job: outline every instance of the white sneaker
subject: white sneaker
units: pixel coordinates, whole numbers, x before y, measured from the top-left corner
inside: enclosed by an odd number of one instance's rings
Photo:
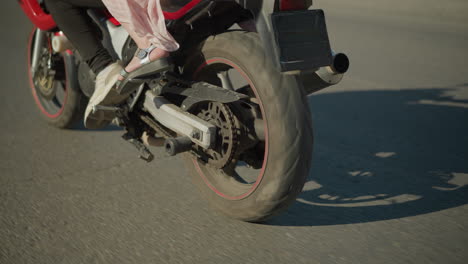
[[[116,115],[111,111],[105,111],[97,109],[96,106],[100,105],[103,106],[112,106],[122,102],[128,97],[118,94],[114,87],[120,75],[120,72],[123,68],[120,61],[109,65],[97,75],[96,80],[95,90],[89,101],[85,111],[84,122],[85,127],[91,129],[99,129],[109,125]]]

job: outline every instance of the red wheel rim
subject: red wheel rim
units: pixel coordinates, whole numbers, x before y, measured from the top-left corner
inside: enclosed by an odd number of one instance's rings
[[[56,113],[50,113],[45,109],[37,92],[33,80],[31,69],[31,57],[32,41],[34,37],[37,28],[33,28],[33,29],[29,37],[28,44],[28,50],[27,55],[28,53],[27,62],[27,66],[29,81],[30,86],[35,103],[41,112],[43,114],[49,118],[54,119],[58,118],[63,112],[67,101],[68,95],[68,84],[65,80],[64,91],[64,99],[61,106]],[[67,79],[68,78],[66,68],[66,64],[64,64],[65,66],[65,79]]]

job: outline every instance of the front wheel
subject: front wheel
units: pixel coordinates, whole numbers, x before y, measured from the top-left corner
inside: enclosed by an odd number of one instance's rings
[[[77,69],[73,55],[69,52],[65,52],[61,54],[53,54],[50,39],[50,33],[45,32],[41,32],[37,29],[33,29],[30,36],[28,46],[28,70],[29,80],[33,98],[40,113],[42,118],[55,127],[64,128],[70,128],[74,126],[76,122],[82,119],[86,102],[86,98],[81,91],[77,79]],[[46,34],[42,45],[39,50],[39,57],[37,70],[33,77],[31,69],[34,45],[37,38],[37,34]]]
[[[214,207],[231,217],[242,220],[255,222],[262,221],[281,211],[293,202],[302,189],[310,169],[313,141],[311,118],[306,97],[303,92],[300,81],[294,76],[280,74],[266,56],[257,33],[238,31],[230,31],[207,39],[199,52],[193,55],[187,62],[184,68],[184,74],[198,81],[205,81],[248,95],[249,100],[240,104],[224,105],[213,102],[194,110],[200,117],[218,126],[220,146],[214,151],[206,153],[207,158],[186,154],[185,159],[192,173],[195,184],[199,186],[202,194]],[[257,135],[242,140],[242,129],[234,129],[248,122],[252,123]]]

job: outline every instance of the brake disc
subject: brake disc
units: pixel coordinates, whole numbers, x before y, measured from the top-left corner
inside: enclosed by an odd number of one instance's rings
[[[40,70],[35,74],[34,79],[34,83],[37,88],[39,92],[45,99],[50,100],[55,96],[55,77],[55,72],[47,66],[49,58],[48,53],[44,52],[40,62],[39,68]]]
[[[49,100],[53,98],[55,94],[54,87],[54,77],[52,76],[38,76],[38,78],[36,78],[36,85],[40,93],[44,98],[49,99]]]

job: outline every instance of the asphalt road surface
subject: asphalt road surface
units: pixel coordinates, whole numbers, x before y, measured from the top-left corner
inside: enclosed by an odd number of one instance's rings
[[[263,224],[250,224],[229,219],[211,210],[198,194],[180,160],[167,157],[161,150],[155,150],[156,160],[150,165],[136,159],[137,152],[119,138],[123,131],[113,128],[101,131],[88,131],[83,129],[61,130],[48,126],[40,119],[30,94],[26,74],[26,41],[31,25],[14,1],[5,1],[0,17],[1,36],[0,157],[0,263],[255,263],[466,263],[468,256],[468,33],[467,27],[410,22],[393,18],[380,19],[376,16],[328,15],[328,25],[333,47],[349,54],[352,63],[350,71],[341,84],[310,97],[316,139],[312,172],[302,194],[285,213]]]

